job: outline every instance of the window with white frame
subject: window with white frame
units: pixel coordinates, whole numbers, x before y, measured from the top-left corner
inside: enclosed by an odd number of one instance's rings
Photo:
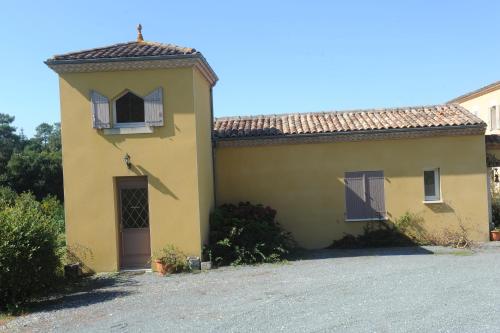
[[[490,129],[493,130],[497,130],[498,128],[498,113],[497,106],[495,105],[490,107]]]
[[[129,127],[133,130],[133,133],[151,133],[152,127],[160,127],[164,125],[163,116],[163,90],[161,86],[152,91],[147,95],[142,97],[127,90],[114,99],[112,105],[113,109],[112,116],[110,114],[110,105],[108,97],[94,90],[90,90],[90,96],[92,115],[92,127],[98,129],[105,129],[104,133],[113,134],[131,134]],[[116,127],[120,131],[114,131],[112,127]]]
[[[425,201],[440,201],[441,199],[440,176],[440,172],[439,168],[434,169],[424,170],[424,189]]]

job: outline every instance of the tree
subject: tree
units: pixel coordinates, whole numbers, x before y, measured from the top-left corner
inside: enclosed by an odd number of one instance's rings
[[[36,127],[34,137],[28,143],[31,147],[31,149],[39,150],[60,151],[61,149],[61,140],[60,125],[59,123],[55,123],[52,125],[45,123],[43,123]]]
[[[32,149],[32,146],[27,146],[23,151],[14,153],[7,165],[6,175],[8,180],[7,182],[8,186],[14,189],[17,193],[28,192],[32,192],[39,200],[49,195],[55,195],[59,200],[63,201],[62,159],[61,161],[61,151],[55,151],[45,150],[39,151]]]
[[[12,126],[15,117],[0,113],[0,185],[4,181],[3,176],[5,174],[6,166],[12,154],[15,149],[19,148],[20,138],[16,133],[16,128]]]
[[[27,192],[32,192],[39,200],[49,195],[55,195],[59,200],[63,200],[62,160],[61,155],[61,142],[60,123],[51,124],[43,123],[37,126],[35,134],[33,138],[27,139],[23,132],[16,134],[16,128],[12,126],[15,117],[4,114],[0,114],[0,186],[6,186],[14,190],[18,193]]]

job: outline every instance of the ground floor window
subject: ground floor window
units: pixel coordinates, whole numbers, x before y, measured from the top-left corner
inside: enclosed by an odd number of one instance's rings
[[[439,168],[434,169],[424,170],[424,189],[425,201],[437,201],[441,200],[440,177],[440,173]]]
[[[380,220],[386,219],[385,206],[384,183],[384,175],[383,171],[359,171],[355,172],[346,172],[344,180],[345,184],[346,216],[346,221]]]

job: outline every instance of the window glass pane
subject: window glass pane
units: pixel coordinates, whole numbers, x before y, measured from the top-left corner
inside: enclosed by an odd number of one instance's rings
[[[435,170],[430,170],[432,171],[424,171],[424,180],[425,196],[428,197],[434,197],[436,196],[435,175],[434,176]]]
[[[497,129],[497,117],[496,106],[492,106],[490,109],[490,122],[491,120],[490,126],[492,130],[495,129]]]
[[[137,96],[132,93],[128,92],[123,96],[116,100],[116,123],[123,123],[144,122],[144,100]]]

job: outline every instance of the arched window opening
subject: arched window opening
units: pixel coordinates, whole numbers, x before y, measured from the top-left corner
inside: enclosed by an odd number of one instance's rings
[[[144,123],[145,119],[144,104],[144,99],[130,92],[128,92],[116,100],[115,104],[116,112],[116,123]]]

